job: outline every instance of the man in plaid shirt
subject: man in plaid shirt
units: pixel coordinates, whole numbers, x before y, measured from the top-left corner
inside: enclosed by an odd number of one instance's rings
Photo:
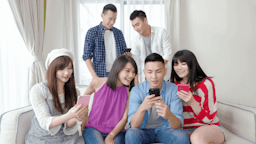
[[[113,26],[116,20],[117,12],[117,11],[116,7],[112,4],[107,4],[109,5],[104,6],[101,16],[103,20],[100,24],[88,30],[88,31],[85,39],[83,61],[84,60],[93,78],[94,77],[106,77],[108,74],[116,57],[120,56],[125,48],[126,48],[126,45],[122,31],[114,27]],[[93,64],[91,60],[91,59],[93,59]]]

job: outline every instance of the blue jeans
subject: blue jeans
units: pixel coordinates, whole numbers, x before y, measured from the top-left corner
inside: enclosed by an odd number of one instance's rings
[[[104,141],[108,134],[105,134],[100,132],[96,129],[91,127],[86,127],[83,132],[83,137],[85,141],[86,144],[105,144]],[[115,144],[124,144],[125,136],[125,132],[120,132],[119,134],[115,136],[114,141]]]
[[[190,138],[186,131],[185,131],[181,129],[173,129],[169,128],[165,129],[160,132],[156,134],[154,131],[154,129],[145,129],[131,128],[127,130],[125,136],[125,143],[128,144],[144,144],[158,142],[156,143],[174,144],[190,144]]]

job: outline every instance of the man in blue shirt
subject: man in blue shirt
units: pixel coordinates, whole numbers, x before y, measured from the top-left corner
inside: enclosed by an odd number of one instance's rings
[[[94,77],[106,77],[108,74],[116,57],[120,56],[125,48],[126,48],[126,45],[122,31],[114,27],[113,26],[116,20],[117,12],[117,11],[116,7],[112,4],[107,4],[109,5],[104,6],[103,11],[101,15],[102,19],[102,22],[98,25],[88,30],[88,31],[85,39],[83,61],[84,60],[93,78]],[[93,59],[93,64],[91,60],[91,59]]]
[[[155,142],[169,144],[167,143],[176,144],[183,144],[190,143],[190,138],[186,131],[181,129],[183,122],[183,114],[182,116],[183,109],[182,104],[182,100],[178,98],[177,93],[177,87],[175,84],[165,81],[164,77],[167,71],[165,67],[164,60],[161,55],[155,53],[151,53],[145,60],[145,67],[143,71],[147,80],[137,85],[131,90],[129,103],[128,122],[131,128],[127,130],[125,138],[126,144],[143,143],[153,143]],[[159,88],[160,92],[160,96],[157,97],[153,94],[149,95],[149,88]]]

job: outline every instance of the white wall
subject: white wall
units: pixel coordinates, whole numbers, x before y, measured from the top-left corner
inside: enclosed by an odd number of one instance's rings
[[[181,8],[180,13],[181,19],[180,23],[181,39],[180,43],[181,49],[188,49],[195,53],[199,62],[199,63],[208,76],[212,76],[215,83],[218,100],[230,101],[236,103],[248,105],[256,107],[256,55],[256,0],[181,0]]]

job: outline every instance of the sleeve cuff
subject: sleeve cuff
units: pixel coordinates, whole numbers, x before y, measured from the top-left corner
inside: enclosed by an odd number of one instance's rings
[[[49,127],[52,121],[53,117],[51,117],[47,119],[46,126],[46,130],[49,131],[52,136],[56,135],[59,131],[61,129],[61,125],[60,125],[50,128]]]
[[[66,128],[68,127],[66,126],[68,121],[67,120],[64,124],[64,126],[63,131],[65,135],[72,135],[76,133],[79,129],[78,127],[80,127],[79,136],[81,132],[81,123],[83,122],[76,122],[76,125],[70,128]]]
[[[165,55],[163,55],[163,59],[168,60],[168,62],[171,61],[171,56]]]

